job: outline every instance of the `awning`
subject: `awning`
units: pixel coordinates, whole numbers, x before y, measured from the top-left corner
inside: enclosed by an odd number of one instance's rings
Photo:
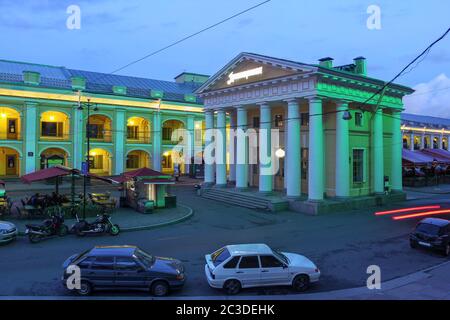
[[[450,152],[446,150],[442,149],[424,149],[420,151],[431,156],[435,157],[437,161],[441,161],[450,164]]]
[[[72,173],[73,169],[61,166],[55,166],[53,167],[44,169],[31,173],[25,175],[21,177],[21,180],[26,183],[30,183],[44,180],[68,175]]]
[[[141,168],[134,170],[122,173],[122,175],[127,177],[128,178],[141,177],[145,176],[154,177],[161,176],[165,176],[165,174],[145,167],[143,168]]]
[[[158,185],[167,184],[175,184],[175,181],[172,179],[143,179],[139,181],[145,184],[160,184]]]
[[[0,185],[6,186],[5,185],[7,184],[2,180],[0,180]]]
[[[173,180],[172,176],[147,168],[142,168],[122,173],[120,176],[111,177],[110,180],[116,183],[124,183],[124,182],[136,179],[140,181],[145,181],[144,183],[172,184]]]

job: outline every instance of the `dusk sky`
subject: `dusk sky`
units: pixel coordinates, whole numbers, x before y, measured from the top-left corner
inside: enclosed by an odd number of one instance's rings
[[[314,64],[321,57],[332,56],[336,65],[352,63],[353,58],[361,55],[367,57],[369,76],[389,80],[420,52],[441,35],[450,25],[450,1],[444,0],[375,1],[355,0],[331,1],[274,0],[256,9],[124,70],[120,74],[167,80],[184,71],[213,74],[240,52],[247,51]],[[109,72],[183,37],[258,3],[263,0],[164,0],[139,1],[135,0],[53,0],[0,0],[0,31],[2,38],[0,59],[14,60],[62,66],[78,69],[105,72]],[[450,117],[450,35],[436,46],[423,62],[396,82],[414,87],[418,90],[415,96],[406,100],[408,112]],[[81,30],[70,30],[66,27],[67,7],[72,4],[81,7]],[[381,30],[369,30],[366,25],[369,14],[365,11],[372,3],[381,7]]]

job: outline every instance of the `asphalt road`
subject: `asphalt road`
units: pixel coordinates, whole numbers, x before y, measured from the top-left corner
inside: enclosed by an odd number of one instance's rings
[[[204,255],[213,251],[226,244],[243,243],[266,243],[277,249],[303,254],[315,262],[322,272],[321,282],[312,287],[310,292],[325,291],[354,287],[364,286],[368,277],[366,270],[369,265],[381,266],[382,280],[385,281],[417,271],[443,262],[448,260],[437,253],[410,249],[407,235],[418,220],[393,221],[388,217],[374,217],[374,207],[365,212],[357,211],[316,216],[308,216],[292,212],[272,213],[259,212],[231,206],[197,197],[191,186],[173,188],[179,201],[193,208],[195,213],[193,218],[180,224],[153,230],[127,233],[114,237],[106,236],[53,238],[38,244],[30,244],[26,238],[20,238],[14,243],[0,247],[0,296],[49,296],[68,295],[59,280],[62,273],[61,264],[69,255],[89,249],[95,245],[115,245],[124,244],[137,245],[155,255],[175,257],[184,262],[187,270],[187,282],[183,291],[173,293],[180,296],[202,296],[221,295],[222,292],[209,288],[203,275]],[[289,288],[245,289],[241,295],[294,294]],[[439,203],[450,208],[450,202],[444,194],[433,198],[410,201],[404,205],[415,205],[427,203]],[[148,293],[108,292],[97,292],[96,296],[146,296]]]

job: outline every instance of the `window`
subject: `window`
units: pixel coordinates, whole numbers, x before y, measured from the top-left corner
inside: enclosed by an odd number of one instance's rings
[[[140,168],[139,167],[139,155],[128,155],[126,163],[126,167],[132,169]]]
[[[223,248],[222,248],[211,254],[211,257],[214,265],[217,266],[219,265],[230,257],[231,255],[228,250],[229,249]]]
[[[301,113],[301,126],[309,126],[309,113]]]
[[[228,269],[232,269],[236,268],[240,258],[242,258],[239,256],[235,256],[224,265],[223,268]]]
[[[258,256],[243,256],[241,260],[239,266],[239,268],[243,269],[258,268],[259,268],[259,265]]]
[[[77,264],[77,266],[81,269],[85,269],[89,268],[91,264],[95,259],[95,257],[88,257],[86,258]]]
[[[172,135],[173,129],[169,127],[163,127],[162,134],[162,139],[168,141],[172,140]]]
[[[45,137],[62,137],[63,135],[63,123],[61,122],[43,122],[45,121],[41,122],[41,135]]]
[[[91,269],[102,270],[113,270],[114,268],[114,258],[112,257],[97,257],[95,261],[92,263],[91,268]]]
[[[136,140],[139,139],[139,127],[137,126],[127,126],[127,139],[132,139]]]
[[[283,125],[283,115],[278,114],[280,115],[275,115],[275,118],[274,123],[275,127],[282,127]]]
[[[360,127],[364,126],[363,125],[363,113],[361,112],[355,112],[355,126]]]
[[[163,155],[162,163],[162,167],[168,169],[172,168],[172,158],[170,154],[168,155]]]
[[[126,257],[116,257],[116,261],[115,268],[116,270],[120,270],[135,271],[141,269],[140,265],[137,264],[132,258]]]
[[[356,183],[363,183],[364,181],[364,150],[362,149],[354,149],[353,152],[353,182]]]
[[[283,267],[283,263],[273,256],[271,255],[267,255],[265,256],[260,256],[262,269],[263,268],[278,268]]]
[[[104,125],[102,124],[90,124],[88,128],[89,128],[89,138],[98,139],[103,139],[104,137]]]
[[[96,156],[91,156],[89,157],[90,159],[89,167],[92,169],[103,169],[103,155],[94,155]]]
[[[253,128],[260,128],[260,117],[253,117]]]

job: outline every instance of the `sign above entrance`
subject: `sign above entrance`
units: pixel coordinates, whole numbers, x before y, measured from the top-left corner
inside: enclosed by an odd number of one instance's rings
[[[259,67],[257,68],[251,69],[237,73],[231,72],[228,77],[229,79],[227,82],[228,85],[230,85],[237,81],[237,80],[244,79],[248,80],[249,78],[250,77],[260,75],[262,75],[263,71],[263,67]]]

